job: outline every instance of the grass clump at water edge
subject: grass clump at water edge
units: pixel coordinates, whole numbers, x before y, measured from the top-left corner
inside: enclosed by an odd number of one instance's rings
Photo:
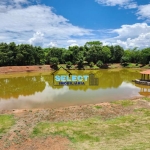
[[[124,107],[126,107],[131,106],[135,104],[136,103],[131,100],[120,100],[111,102],[113,104],[118,104]]]
[[[14,126],[15,121],[14,117],[12,116],[14,115],[0,115],[0,134],[5,133],[13,124]]]

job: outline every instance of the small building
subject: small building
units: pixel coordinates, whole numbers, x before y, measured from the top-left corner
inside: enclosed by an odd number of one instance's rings
[[[138,84],[147,85],[149,85],[150,87],[150,79],[149,74],[150,76],[150,70],[146,70],[146,71],[139,72],[141,73],[141,78],[139,81],[138,79],[134,80],[133,81]]]
[[[150,76],[149,78],[150,72],[150,70],[146,70],[146,71],[139,72],[141,73],[141,80],[145,80],[143,81],[147,80],[145,81],[150,81]]]

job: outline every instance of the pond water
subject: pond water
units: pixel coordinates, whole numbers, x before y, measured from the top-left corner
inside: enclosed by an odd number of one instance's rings
[[[59,86],[55,85],[54,80],[54,75],[52,75],[52,72],[38,73],[25,73],[8,75],[6,74],[0,76],[0,109],[19,109],[42,108],[50,108],[63,107],[73,105],[78,105],[95,103],[104,102],[108,102],[116,100],[133,98],[134,97],[144,95],[150,95],[149,93],[150,91],[148,86],[137,85],[131,80],[135,79],[139,79],[140,75],[139,70],[128,69],[124,69],[116,70],[115,69],[109,70],[105,70],[81,71],[69,71],[75,75],[88,75],[92,73],[96,76],[94,77],[99,79],[99,85],[89,85],[89,80],[83,85],[77,85]],[[58,75],[63,75],[68,73],[63,71],[65,70],[61,70],[56,73]],[[145,88],[145,91],[142,89]]]

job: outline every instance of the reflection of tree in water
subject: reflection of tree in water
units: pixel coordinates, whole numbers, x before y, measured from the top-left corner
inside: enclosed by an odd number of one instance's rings
[[[99,85],[97,86],[91,86],[87,85],[79,86],[69,86],[69,89],[74,90],[81,90],[85,91],[89,89],[94,90],[101,89],[114,88],[118,88],[122,83],[123,82],[128,82],[132,83],[132,80],[140,77],[140,73],[139,75],[138,71],[129,69],[124,69],[120,70],[103,70],[83,71],[71,71],[72,74],[79,75],[91,74],[91,73],[95,74],[96,79],[98,76],[99,80]],[[44,76],[44,79],[48,82],[50,86],[54,88],[60,89],[63,87],[61,86],[54,86],[53,83],[53,76],[51,75],[47,76]]]
[[[120,71],[121,78],[122,78],[124,82],[130,82],[135,79],[139,79],[140,78],[140,74],[138,70],[128,69],[124,69]]]
[[[26,77],[22,77],[10,78],[0,79],[0,98],[3,98],[8,99],[12,97],[17,98],[21,95],[26,96],[31,95],[36,93],[34,92],[42,92],[44,90],[45,86],[45,82],[41,80],[41,76],[24,76]]]
[[[21,95],[25,96],[35,94],[35,92],[41,92],[44,90],[46,83],[45,85],[45,80],[52,88],[56,89],[60,89],[63,87],[61,86],[54,86],[53,83],[53,77],[50,72],[49,74],[45,75],[42,76],[44,80],[43,82],[41,79],[41,75],[39,75],[19,77],[10,78],[0,79],[0,98],[3,98],[8,99],[12,97],[17,98]],[[114,88],[118,88],[122,83],[123,82],[130,82],[134,79],[140,78],[140,74],[135,70],[127,69],[126,69],[119,70],[105,70],[81,71],[71,71],[72,74],[79,75],[85,75],[93,73],[97,79],[98,76],[99,80],[99,85],[97,86],[91,86],[87,85],[83,86],[69,86],[69,89],[72,90],[76,90],[74,91],[81,90],[86,91],[89,89],[94,90],[101,89]]]
[[[120,76],[120,72],[119,71],[115,72],[112,71],[112,72],[108,70],[104,70],[103,73],[104,74],[100,77],[99,81],[100,79],[100,86],[99,84],[100,88],[104,89],[111,88],[117,88],[121,85],[123,81]]]
[[[147,85],[135,84],[136,87],[140,88],[140,90],[139,94],[143,96],[147,96],[145,97],[150,96],[150,86]]]
[[[97,86],[91,86],[87,85],[79,86],[69,86],[69,89],[74,90],[81,90],[85,91],[89,89],[93,90],[102,89],[113,88],[117,88],[121,85],[123,81],[128,82],[132,82],[130,81],[136,78],[140,75],[135,71],[125,70],[124,69],[122,70],[103,70],[83,71],[72,71],[70,72],[74,75],[81,75],[94,74],[96,78],[99,78],[99,85]],[[44,80],[48,82],[50,86],[57,89],[61,89],[63,87],[61,86],[54,86],[53,83],[53,76],[51,75],[46,75],[48,76],[44,76]],[[59,74],[65,74],[63,73],[59,72],[61,73]]]

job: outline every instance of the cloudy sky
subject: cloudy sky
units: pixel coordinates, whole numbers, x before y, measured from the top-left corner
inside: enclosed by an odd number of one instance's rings
[[[18,44],[23,43],[27,43],[35,45],[39,45],[43,47],[51,47],[55,46],[60,47],[64,47],[76,45],[84,45],[88,41],[100,40],[104,44],[115,45],[117,44],[125,48],[132,48],[137,47],[142,48],[150,46],[150,0],[0,0],[0,42],[14,42]]]

